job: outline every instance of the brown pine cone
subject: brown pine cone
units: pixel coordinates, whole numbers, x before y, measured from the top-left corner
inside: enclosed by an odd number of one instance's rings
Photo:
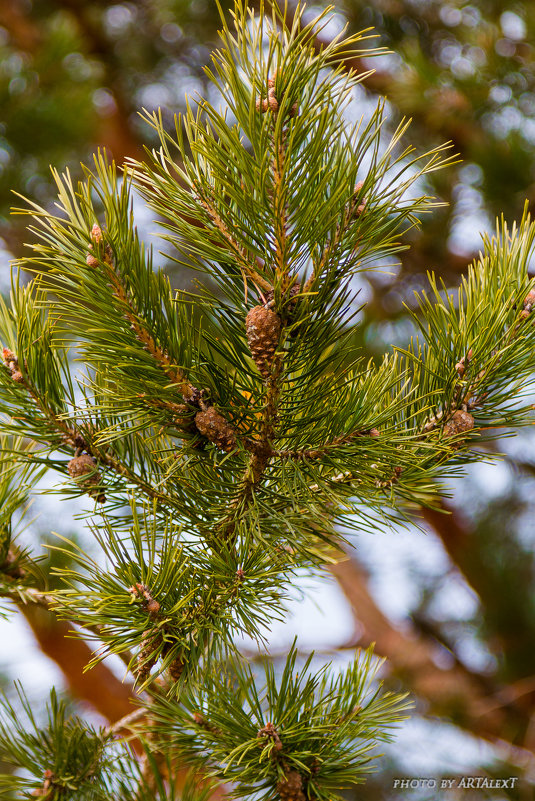
[[[271,310],[259,305],[251,309],[246,316],[246,330],[247,338],[252,357],[260,373],[266,378],[270,375],[270,370],[279,341],[281,328],[281,322],[279,316]]]
[[[449,438],[468,431],[474,428],[475,423],[474,418],[469,412],[461,410],[456,410],[450,418],[446,422],[444,426],[443,433],[444,437]]]
[[[230,451],[234,449],[236,445],[236,434],[234,429],[222,415],[216,411],[215,407],[211,406],[204,410],[197,413],[195,417],[195,424],[199,432],[205,436],[210,441],[225,451]]]
[[[86,454],[82,454],[70,460],[67,467],[70,476],[74,479],[78,479],[85,475],[89,476],[85,480],[81,480],[77,482],[81,487],[87,489],[89,495],[94,498],[100,503],[105,502],[105,494],[96,488],[100,485],[102,479],[101,475],[96,469],[96,461],[90,456]]]
[[[136,678],[138,684],[142,684],[149,677],[151,670],[158,658],[158,649],[161,639],[161,635],[159,631],[152,631],[148,630],[143,633],[141,648],[138,653],[136,665]]]
[[[169,666],[169,673],[173,681],[177,682],[180,678],[183,672],[184,668],[184,663],[181,658],[176,658]]]
[[[277,783],[277,791],[279,794],[281,801],[306,801],[306,797],[303,791],[303,784],[301,776],[298,771],[292,770],[286,772],[285,778]]]

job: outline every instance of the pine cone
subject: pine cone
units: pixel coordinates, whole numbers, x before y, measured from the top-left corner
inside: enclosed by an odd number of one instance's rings
[[[279,794],[281,801],[306,801],[306,797],[303,791],[303,784],[301,776],[298,771],[292,770],[285,773],[285,778],[277,783],[276,789]]]
[[[96,461],[90,456],[86,454],[82,454],[71,459],[67,466],[69,474],[73,479],[77,479],[85,475],[89,476],[85,479],[77,482],[80,486],[88,490],[88,494],[93,497],[100,503],[105,501],[105,494],[96,488],[100,485],[102,478],[100,473],[96,469]]]
[[[195,417],[195,424],[199,432],[212,442],[223,450],[228,451],[233,450],[236,445],[236,434],[234,429],[222,415],[216,411],[215,407],[211,406],[205,410],[198,412]]]
[[[169,673],[173,681],[177,682],[180,678],[183,672],[185,666],[183,660],[177,657],[169,666]]]
[[[158,650],[161,640],[161,636],[159,631],[155,632],[148,630],[143,633],[141,647],[138,653],[136,667],[137,683],[142,684],[149,677],[151,670],[158,658]]]
[[[443,431],[443,435],[447,438],[455,436],[461,433],[469,431],[474,428],[475,423],[474,418],[470,413],[462,410],[456,410],[450,418],[445,423]]]
[[[281,323],[279,316],[274,312],[259,305],[249,311],[246,318],[246,328],[247,338],[252,357],[259,371],[264,377],[268,377],[275,353],[279,342]]]

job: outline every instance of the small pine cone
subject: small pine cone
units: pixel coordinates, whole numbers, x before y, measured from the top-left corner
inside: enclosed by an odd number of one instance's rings
[[[195,424],[199,432],[216,445],[223,450],[230,451],[234,449],[236,445],[236,434],[234,429],[222,415],[216,411],[215,407],[211,406],[204,410],[197,413],[195,417]]]
[[[246,316],[246,328],[247,338],[252,357],[261,374],[265,377],[269,376],[272,363],[279,342],[281,327],[281,322],[279,316],[271,310],[259,305],[251,309]]]
[[[90,456],[86,454],[81,454],[80,456],[76,456],[68,462],[67,468],[70,476],[74,479],[78,479],[85,475],[88,475],[87,479],[78,481],[79,485],[88,490],[88,494],[96,499],[100,503],[105,502],[105,495],[99,490],[94,488],[99,486],[102,478],[100,473],[96,469],[96,461]]]
[[[290,770],[285,773],[285,778],[278,782],[276,788],[281,801],[306,801],[306,797],[303,788],[302,778],[298,771]]]
[[[98,268],[100,263],[98,259],[93,254],[89,253],[88,252],[86,259],[86,263],[90,268],[94,269]]]
[[[182,659],[178,658],[169,664],[169,673],[174,682],[177,682],[180,678],[183,672],[184,668],[184,663]]]
[[[148,630],[144,632],[142,639],[142,644],[137,657],[136,672],[137,683],[141,684],[146,681],[150,674],[151,670],[158,658],[159,654],[158,649],[161,643],[161,636],[159,631],[153,632]]]
[[[460,410],[456,410],[450,418],[446,422],[444,426],[443,433],[444,437],[448,438],[472,430],[475,424],[474,417],[466,411]]]

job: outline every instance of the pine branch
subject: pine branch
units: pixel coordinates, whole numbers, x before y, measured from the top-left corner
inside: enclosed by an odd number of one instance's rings
[[[254,266],[249,262],[247,250],[239,245],[228,230],[219,215],[213,203],[205,196],[200,195],[202,204],[216,228],[230,247],[231,251],[236,258],[243,272],[245,284],[248,277],[252,280],[258,291],[263,290],[269,292],[273,290],[272,285],[255,270]],[[198,188],[199,193],[203,192],[203,188]],[[258,256],[254,263],[258,264]]]
[[[46,424],[49,431],[49,439],[53,442],[57,433],[63,445],[70,449],[73,454],[73,458],[68,466],[69,473],[76,478],[82,476],[80,483],[82,487],[88,487],[88,494],[93,495],[101,504],[106,500],[100,481],[100,476],[96,467],[97,463],[112,470],[139,488],[150,498],[166,501],[165,495],[154,490],[152,486],[116,459],[105,448],[100,448],[94,443],[90,445],[81,433],[60,417],[31,383],[31,379],[27,372],[23,374],[19,368],[17,356],[10,350],[4,347],[4,363],[11,375],[11,379],[24,388],[35,404]],[[77,474],[75,461],[80,461],[80,455],[83,451],[94,460],[94,466],[82,464],[81,472]],[[33,419],[29,416],[25,419],[32,428]]]
[[[11,311],[1,307],[6,362],[0,372],[0,400],[8,431],[20,429],[43,448],[27,458],[67,474],[85,492],[105,504],[91,527],[95,548],[64,540],[57,548],[68,560],[54,570],[62,589],[44,592],[16,574],[8,525],[3,565],[9,592],[26,592],[27,615],[52,602],[59,616],[86,629],[99,645],[88,666],[96,667],[106,654],[119,654],[134,676],[146,717],[132,732],[148,728],[142,765],[120,756],[123,779],[109,762],[111,733],[85,735],[77,722],[70,729],[54,701],[46,763],[17,744],[15,764],[27,768],[31,757],[40,771],[32,780],[39,791],[64,790],[68,767],[57,752],[61,727],[92,747],[91,783],[121,799],[166,799],[175,793],[174,771],[180,753],[232,783],[234,796],[326,801],[365,777],[373,744],[386,738],[403,709],[403,699],[378,692],[370,652],[337,677],[311,673],[309,661],[296,676],[293,650],[278,682],[269,666],[264,689],[235,653],[237,634],[261,640],[274,617],[281,617],[294,572],[331,561],[337,523],[372,529],[435,499],[439,476],[479,455],[467,448],[487,427],[527,424],[533,410],[518,403],[518,392],[527,391],[533,368],[532,284],[526,275],[535,231],[527,216],[511,231],[503,222],[454,299],[431,279],[432,297],[422,296],[415,321],[419,334],[405,350],[367,364],[354,353],[357,306],[351,277],[404,249],[401,237],[437,204],[421,191],[427,175],[452,163],[445,145],[420,155],[402,144],[409,124],[403,120],[388,141],[383,134],[385,103],[350,129],[343,112],[363,74],[345,70],[345,59],[371,53],[362,35],[340,36],[318,51],[317,40],[329,12],[304,25],[301,5],[289,28],[286,11],[256,14],[237,0],[233,30],[224,20],[221,45],[207,73],[227,107],[219,111],[205,100],[188,109],[171,134],[164,128],[161,114],[146,115],[162,146],[122,173],[100,152],[80,184],[58,174],[58,214],[29,203],[38,240],[24,266],[43,274],[27,289],[14,288]],[[220,295],[203,288],[196,297],[174,292],[139,238],[134,222],[134,191],[165,219],[166,240],[177,249],[177,261],[192,265],[217,285]],[[401,658],[405,645],[361,591],[359,598],[391,655],[426,689],[425,675],[439,676],[425,643]],[[441,686],[447,702],[473,691],[471,679],[458,668]],[[87,373],[74,391],[66,350],[85,362]],[[481,723],[482,732],[497,731],[500,714]],[[85,767],[77,765],[73,779],[85,793]],[[468,702],[464,717],[472,726],[478,710]],[[249,304],[249,284],[256,288],[257,306]],[[137,490],[150,502],[142,508]]]
[[[145,321],[140,318],[139,313],[133,306],[133,302],[113,263],[113,256],[110,246],[103,248],[101,259],[106,277],[110,283],[114,294],[120,304],[126,319],[138,340],[165,372],[167,376],[177,388],[187,402],[198,396],[199,391],[186,381],[182,371],[172,364],[168,354],[156,342]],[[92,229],[92,237],[95,245],[101,244],[103,235],[99,226],[95,224]],[[88,255],[87,260],[90,267],[99,267],[99,261],[93,253]]]
[[[293,648],[278,682],[270,665],[265,663],[266,685],[259,690],[251,673],[234,659],[220,675],[212,674],[197,695],[186,693],[180,703],[159,697],[153,701],[154,735],[160,737],[161,748],[178,747],[192,763],[209,761],[215,775],[238,783],[233,794],[239,797],[255,793],[261,798],[272,797],[275,792],[282,798],[289,798],[290,784],[297,797],[338,798],[339,788],[362,782],[361,773],[369,768],[370,750],[375,739],[389,739],[385,729],[397,723],[407,706],[403,696],[379,694],[371,682],[379,665],[372,665],[371,652],[366,653],[337,678],[330,676],[325,667],[315,675],[310,672],[310,657],[296,674],[296,654]],[[168,734],[161,739],[162,725]]]
[[[291,459],[305,461],[320,459],[325,456],[332,450],[337,450],[344,445],[349,444],[355,439],[361,437],[379,437],[379,431],[374,428],[366,430],[359,430],[345,435],[341,435],[335,438],[331,442],[325,443],[321,448],[311,449],[289,450],[274,451],[273,454],[282,460]],[[335,481],[334,476],[331,480]]]

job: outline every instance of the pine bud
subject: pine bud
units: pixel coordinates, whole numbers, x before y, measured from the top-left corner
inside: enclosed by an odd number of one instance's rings
[[[100,227],[97,223],[95,223],[92,228],[91,233],[91,239],[97,244],[99,244],[102,240],[102,231]]]
[[[259,739],[259,744],[262,749],[269,743],[273,743],[273,750],[278,751],[282,751],[283,745],[276,727],[272,722],[269,722],[257,732],[257,739]]]
[[[31,793],[32,797],[43,797],[50,798],[50,792],[54,785],[54,774],[50,769],[46,769],[43,775],[43,784],[41,788],[37,788]]]
[[[275,95],[275,91],[273,87],[268,90],[267,102],[269,109],[273,112],[277,112],[279,108],[279,103]]]
[[[455,368],[455,369],[461,379],[464,376],[466,368],[465,367],[465,359],[461,358],[459,362],[456,363]]]
[[[278,113],[280,104],[275,92],[275,78],[268,78],[268,89],[267,98],[257,99],[256,104],[256,110],[264,113],[269,110],[276,114]],[[291,107],[288,113],[290,117],[294,117],[298,111],[298,106],[297,102],[294,102]]]
[[[524,300],[524,309],[531,311],[532,309],[535,305],[535,290],[531,290],[527,295]]]
[[[234,429],[222,415],[216,411],[215,407],[211,406],[204,410],[197,413],[195,417],[195,424],[199,432],[203,435],[210,441],[225,451],[230,451],[234,449],[236,445],[236,434]]]
[[[303,788],[303,783],[302,778],[298,771],[294,770],[288,770],[285,775],[285,778],[277,782],[276,788],[281,800],[282,801],[306,801],[306,797]]]
[[[259,305],[250,310],[246,317],[246,330],[247,338],[252,357],[261,374],[265,377],[269,376],[272,363],[279,342],[281,327],[280,317],[274,312]]]
[[[355,216],[360,216],[364,212],[367,202],[367,198],[363,198],[362,202],[358,205],[355,211]],[[354,193],[355,197],[359,193],[365,183],[363,181],[359,181],[355,186]]]
[[[160,609],[160,603],[153,598],[147,585],[139,582],[129,588],[129,592],[136,598],[142,596],[145,608],[151,617],[156,617]]]
[[[466,411],[460,410],[456,410],[450,418],[446,422],[444,426],[443,433],[444,437],[449,438],[473,429],[475,424],[474,417]]]
[[[96,461],[90,456],[86,454],[82,454],[70,460],[67,466],[69,475],[74,479],[80,479],[77,483],[82,487],[87,489],[89,495],[95,498],[99,503],[103,503],[105,499],[104,493],[97,489],[101,482],[102,478],[100,474],[96,469]],[[88,477],[82,480],[83,475]]]
[[[8,348],[4,347],[2,353],[3,351],[3,357],[5,365],[9,368],[11,368],[18,363],[15,353]]]
[[[159,602],[154,599],[151,599],[147,604],[146,608],[148,613],[152,616],[155,616],[159,612],[160,606]]]
[[[95,256],[90,253],[88,253],[86,259],[86,264],[93,269],[97,268],[99,265],[99,261]]]
[[[3,359],[6,367],[10,373],[12,380],[17,383],[24,383],[24,378],[19,368],[18,360],[16,354],[8,348],[3,348]]]

